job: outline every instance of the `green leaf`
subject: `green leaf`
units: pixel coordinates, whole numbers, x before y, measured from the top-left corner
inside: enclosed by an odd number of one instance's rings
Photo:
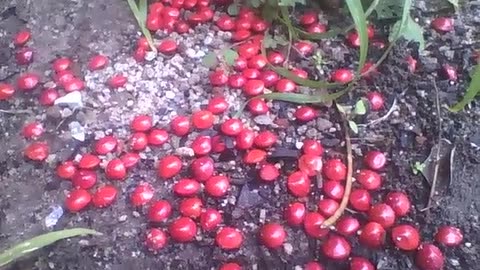
[[[365,101],[361,99],[356,102],[354,112],[357,115],[365,115],[366,113],[366,108]]]
[[[341,104],[337,103],[335,103],[336,105],[337,110],[341,113],[344,114],[346,114],[346,109]]]
[[[375,10],[378,19],[387,19],[400,18],[402,13],[402,10],[403,6],[402,1],[396,0],[383,0],[379,2],[380,3],[376,6]]]
[[[348,121],[349,126],[353,133],[354,132],[356,134],[358,134],[358,128],[357,124],[353,121],[349,120],[351,121]]]
[[[238,3],[237,2],[233,2],[235,3],[230,4],[227,9],[227,13],[232,16],[234,16],[238,15],[240,7]]]
[[[419,50],[422,51],[425,49],[425,42],[423,34],[423,28],[412,19],[410,15],[409,15],[403,28],[399,30],[402,21],[397,21],[392,28],[391,33],[389,37],[389,41],[392,42],[398,38],[402,37],[409,41],[419,42]]]
[[[0,254],[0,267],[4,266],[13,261],[29,253],[44,247],[53,243],[60,240],[81,235],[100,235],[102,234],[93,230],[81,228],[76,228],[74,229],[70,229],[52,232],[37,236],[31,239],[21,243],[11,248],[6,250]]]
[[[305,5],[305,0],[279,0],[278,3],[279,6],[289,6],[293,7],[294,6],[298,3],[298,4],[302,4]]]
[[[139,0],[138,8],[141,16],[141,20],[146,24],[147,14],[148,9],[147,0]]]
[[[459,111],[464,109],[465,106],[474,100],[474,99],[480,91],[480,64],[475,67],[474,75],[473,73],[472,79],[468,87],[465,95],[462,100],[455,105],[448,109],[452,112],[459,112]]]
[[[367,24],[367,20],[361,2],[357,0],[346,0],[347,5],[350,13],[354,21],[356,29],[359,35],[360,41],[360,50],[359,65],[357,71],[359,75],[366,61],[368,52],[368,45]]]
[[[265,34],[264,37],[263,42],[263,46],[266,48],[275,48],[277,47],[277,43],[273,36],[269,34]]]
[[[422,175],[426,166],[426,164],[425,163],[417,162],[419,161],[415,162],[412,166],[411,164],[412,171],[414,175],[418,175],[418,173],[422,173]]]
[[[223,57],[225,61],[229,66],[233,66],[235,63],[235,61],[239,56],[237,52],[231,49],[227,49],[222,51]]]
[[[216,54],[213,52],[209,52],[202,60],[202,64],[207,67],[210,68],[212,68],[218,65],[218,60]]]
[[[458,9],[459,7],[459,1],[457,0],[449,0],[447,1],[453,5],[455,9]]]

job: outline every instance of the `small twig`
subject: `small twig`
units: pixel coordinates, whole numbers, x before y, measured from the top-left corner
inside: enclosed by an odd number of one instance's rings
[[[395,111],[397,102],[397,99],[395,98],[392,104],[392,105],[388,111],[385,115],[368,123],[363,125],[361,124],[357,125],[360,126],[366,126],[364,127],[375,125],[385,120]]]
[[[26,110],[6,110],[0,109],[0,113],[13,114],[29,114],[33,112]]]
[[[343,122],[345,133],[345,137],[347,157],[347,175],[344,194],[340,204],[338,208],[332,216],[323,222],[322,227],[326,228],[331,226],[335,224],[336,222],[342,215],[346,209],[350,195],[352,187],[353,162],[352,153],[352,149],[349,132],[348,122],[345,118]]]

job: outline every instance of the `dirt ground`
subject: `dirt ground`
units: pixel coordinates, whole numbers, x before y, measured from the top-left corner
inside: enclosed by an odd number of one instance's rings
[[[44,221],[54,205],[62,205],[69,184],[56,179],[53,168],[58,161],[74,157],[87,149],[92,142],[107,132],[126,137],[130,119],[138,113],[151,113],[160,125],[168,123],[172,115],[189,112],[206,104],[208,97],[223,89],[212,88],[205,79],[209,70],[201,65],[202,54],[224,45],[227,38],[206,26],[199,26],[194,34],[172,36],[183,45],[181,54],[168,59],[159,58],[140,67],[129,57],[138,33],[126,1],[114,0],[96,1],[0,0],[0,81],[10,81],[26,69],[15,65],[10,36],[26,26],[32,31],[35,62],[27,68],[42,74],[49,68],[51,60],[60,55],[75,58],[81,67],[91,55],[101,52],[109,57],[113,67],[99,73],[84,72],[89,89],[85,108],[79,111],[68,111],[64,108],[53,107],[46,110],[36,105],[36,94],[21,94],[11,102],[0,102],[0,110],[28,110],[28,113],[0,113],[0,239],[0,251],[19,241],[47,231]],[[480,108],[476,101],[463,112],[454,115],[444,108],[454,102],[465,89],[469,72],[474,64],[472,56],[478,42],[478,30],[480,26],[480,3],[471,0],[455,15],[449,10],[439,10],[435,3],[417,1],[416,15],[426,27],[427,51],[418,56],[414,46],[400,45],[381,67],[381,72],[370,85],[363,84],[349,96],[342,99],[339,103],[351,103],[373,87],[385,94],[388,108],[397,100],[397,107],[389,118],[374,126],[360,129],[360,133],[352,139],[357,158],[368,149],[379,149],[388,154],[389,165],[384,174],[388,182],[376,196],[376,201],[390,190],[405,190],[411,197],[416,209],[402,221],[417,224],[424,238],[430,242],[438,225],[449,224],[460,227],[464,233],[464,242],[459,248],[445,249],[446,269],[478,269],[479,256],[480,166]],[[214,269],[223,262],[233,260],[242,263],[246,269],[294,269],[315,258],[325,262],[329,269],[346,269],[346,265],[327,261],[321,257],[317,243],[307,238],[301,229],[287,228],[289,248],[270,251],[259,245],[255,234],[261,212],[266,212],[270,220],[281,220],[282,206],[290,200],[283,183],[270,186],[256,184],[250,168],[232,170],[225,164],[237,158],[233,152],[218,157],[217,169],[231,170],[234,186],[229,197],[220,201],[208,200],[206,204],[219,206],[225,213],[224,222],[244,229],[246,238],[242,248],[234,252],[224,252],[213,245],[214,235],[203,235],[193,244],[170,244],[156,255],[146,251],[142,242],[144,230],[149,226],[143,216],[144,209],[135,209],[128,204],[127,195],[137,179],[155,179],[154,165],[157,158],[175,148],[175,142],[162,148],[148,151],[142,159],[142,163],[120,187],[123,194],[112,207],[102,210],[91,209],[78,214],[65,213],[53,228],[88,227],[103,233],[100,237],[75,238],[57,243],[33,254],[28,258],[11,265],[8,269]],[[295,105],[273,102],[273,117],[247,120],[249,124],[260,129],[271,128],[279,132],[282,143],[271,158],[283,162],[287,168],[293,162],[289,154],[298,152],[294,143],[306,137],[318,138],[332,150],[329,155],[343,154],[343,135],[333,109],[324,109],[320,118],[303,126],[291,121],[287,128],[276,125],[276,121],[290,117]],[[423,176],[412,174],[411,164],[426,159],[440,132],[442,137],[456,144],[456,153],[453,163],[453,178],[436,206],[427,213],[418,211],[426,205],[430,189]],[[51,145],[53,155],[46,164],[36,164],[25,160],[22,151],[27,142],[18,136],[23,124],[33,119],[45,122],[48,132],[45,138]],[[353,254],[367,256],[380,270],[395,269],[415,269],[413,255],[390,248],[373,251],[364,249],[353,240]],[[427,26],[431,18],[444,11],[455,17],[455,31],[444,35],[438,35]],[[111,93],[100,83],[117,71],[125,71],[133,82],[127,91]],[[459,81],[453,84],[436,73],[444,62],[458,66]],[[68,126],[72,121],[86,126],[86,141],[80,142],[73,139]],[[409,73],[403,60],[410,52],[419,59],[418,71],[413,75]],[[340,52],[326,68],[326,74],[335,65],[353,67],[350,57],[343,58]],[[169,184],[157,183],[160,197],[173,198],[166,191]],[[231,92],[226,96],[234,103],[232,111],[239,106],[239,93]],[[367,123],[385,112],[357,119],[357,123]],[[437,93],[440,101],[441,123],[437,114]],[[322,43],[321,47],[328,53],[331,45]]]

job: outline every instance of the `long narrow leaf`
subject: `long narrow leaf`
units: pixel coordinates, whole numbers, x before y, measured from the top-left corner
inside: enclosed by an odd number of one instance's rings
[[[136,0],[127,0],[128,3],[136,19],[141,31],[147,40],[149,44],[152,51],[156,52],[156,49],[150,32],[146,27],[146,9],[147,3],[146,5],[146,0],[141,0],[140,3],[142,9],[143,7],[143,14],[137,5],[135,1]]]
[[[0,267],[4,266],[13,261],[29,253],[51,244],[59,240],[76,236],[83,235],[100,235],[102,234],[93,230],[82,228],[76,228],[74,229],[70,229],[52,232],[41,235],[21,243],[7,250],[0,254]]]
[[[452,107],[448,109],[453,112],[458,112],[463,109],[466,105],[473,101],[480,91],[480,64],[478,65],[477,65],[473,74],[472,79],[468,88],[467,89],[466,93],[462,100]]]
[[[347,5],[350,13],[354,21],[356,29],[359,35],[360,41],[360,50],[359,65],[357,71],[359,75],[366,61],[368,52],[368,43],[367,26],[366,15],[365,15],[361,1],[357,0],[346,0]]]
[[[147,4],[147,0],[139,0],[138,9],[139,9],[139,13],[141,17],[142,22],[145,22],[146,25],[147,13],[148,6]]]

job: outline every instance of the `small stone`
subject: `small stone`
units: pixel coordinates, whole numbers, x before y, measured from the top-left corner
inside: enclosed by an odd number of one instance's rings
[[[180,147],[175,150],[176,154],[183,157],[193,157],[195,154],[192,148],[186,147]]]
[[[168,99],[174,99],[176,95],[175,94],[173,91],[167,91],[166,90],[165,95]]]
[[[137,218],[140,217],[140,213],[136,211],[134,211],[133,210],[132,215]]]
[[[125,222],[127,219],[127,215],[123,215],[119,217],[118,220],[120,222]]]
[[[85,141],[85,130],[83,126],[78,122],[76,121],[72,121],[74,122],[69,123],[69,127],[70,131],[72,137],[77,140],[82,142]]]
[[[145,55],[145,60],[147,61],[151,61],[155,59],[157,57],[157,53],[153,51],[148,51]]]
[[[293,251],[293,246],[289,243],[284,243],[283,246],[284,250],[287,255],[291,255]]]
[[[54,105],[65,106],[67,106],[73,109],[83,107],[83,103],[81,93],[78,91],[73,91],[55,100]]]
[[[318,118],[316,121],[317,126],[316,124],[318,130],[321,131],[327,130],[333,127],[333,123],[330,121],[326,119],[322,118]]]
[[[211,36],[207,36],[203,41],[204,45],[210,45],[212,43],[213,39]]]
[[[273,122],[271,118],[267,115],[259,115],[254,118],[255,123],[259,124],[260,125],[271,125]]]

